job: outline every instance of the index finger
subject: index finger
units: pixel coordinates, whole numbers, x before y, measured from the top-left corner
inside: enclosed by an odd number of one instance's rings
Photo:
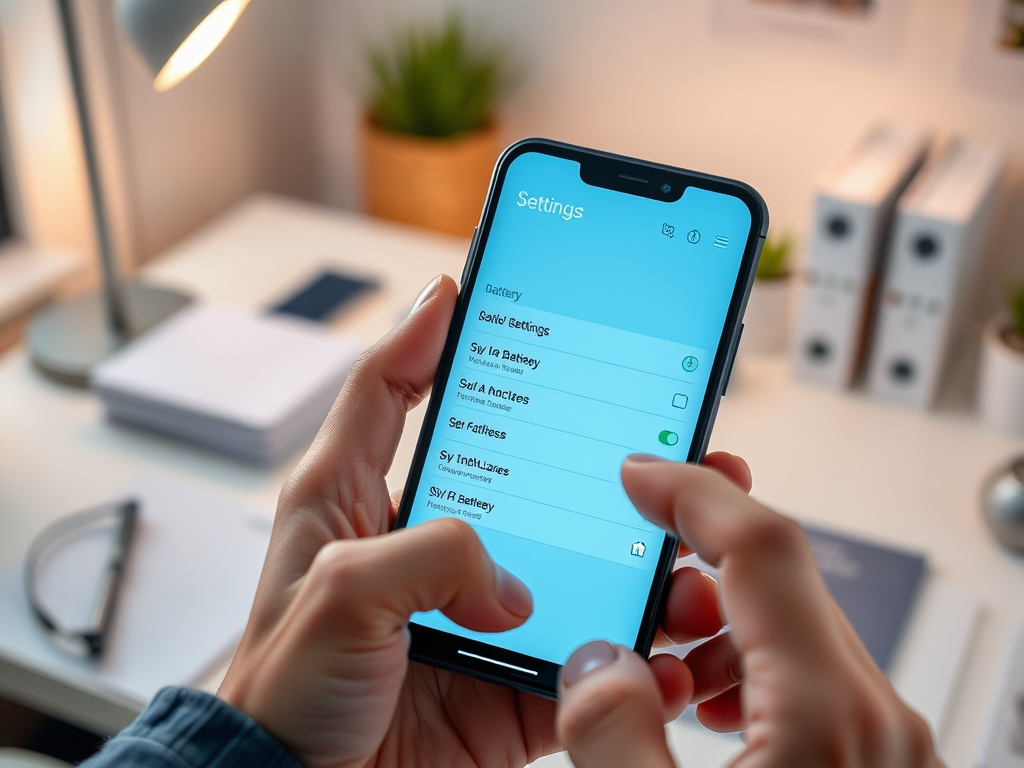
[[[743,652],[765,643],[782,644],[794,650],[821,647],[819,641],[834,630],[830,609],[831,600],[818,571],[802,528],[794,521],[772,511],[747,496],[745,492],[716,471],[696,466],[633,456],[622,465],[622,481],[626,493],[642,515],[664,529],[675,533],[706,562],[720,569],[723,598],[737,647]]]

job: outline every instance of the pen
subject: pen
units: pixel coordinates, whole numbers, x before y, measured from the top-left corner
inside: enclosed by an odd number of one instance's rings
[[[90,656],[100,657],[103,653],[107,636],[113,617],[125,570],[125,566],[133,543],[138,513],[138,504],[133,500],[124,503],[120,511],[121,519],[117,540],[110,557],[92,614],[89,626],[82,634],[82,638],[88,646]]]

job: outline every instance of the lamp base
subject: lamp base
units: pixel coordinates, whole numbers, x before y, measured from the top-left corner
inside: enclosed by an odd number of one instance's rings
[[[48,377],[62,383],[79,387],[88,387],[91,370],[129,340],[110,330],[103,294],[91,293],[45,307],[32,320],[26,336],[31,358],[36,367]],[[127,282],[123,286],[127,312],[131,323],[133,337],[143,333],[191,302],[191,297],[174,290]]]

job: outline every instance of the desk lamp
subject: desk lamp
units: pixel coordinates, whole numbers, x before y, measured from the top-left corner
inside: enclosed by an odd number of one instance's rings
[[[57,0],[72,87],[81,134],[101,267],[102,290],[50,305],[34,317],[28,331],[28,344],[32,361],[43,373],[56,380],[76,386],[87,386],[91,369],[132,338],[144,332],[190,302],[191,298],[177,291],[121,280],[117,267],[101,182],[84,81],[83,68],[73,9],[74,0]],[[118,24],[152,74],[154,88],[162,92],[174,86],[197,68],[222,41],[246,6],[249,0],[114,0]]]

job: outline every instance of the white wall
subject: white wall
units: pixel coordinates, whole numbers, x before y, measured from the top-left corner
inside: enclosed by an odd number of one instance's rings
[[[303,0],[253,0],[228,36],[199,69],[169,92],[156,93],[146,72],[137,64],[125,40],[115,31],[111,0],[92,3],[96,19],[90,39],[101,44],[106,56],[94,78],[94,91],[105,82],[110,86],[108,109],[114,114],[116,153],[108,151],[105,161],[109,167],[118,163],[121,179],[111,178],[111,187],[123,186],[119,194],[130,228],[128,247],[137,262],[152,257],[253,190],[267,190],[304,197],[315,196],[313,128],[309,7]]]
[[[90,238],[92,231],[91,213],[85,193],[86,178],[80,143],[54,3],[31,0],[0,0],[0,90],[3,94],[4,119],[11,164],[3,169],[12,196],[11,203],[16,209],[16,228],[19,234],[41,245],[72,247],[80,250],[79,258],[85,263],[96,261]]]
[[[884,119],[996,140],[1011,150],[1013,159],[1005,196],[1009,207],[1001,218],[997,262],[988,283],[988,304],[1001,286],[1003,271],[1024,267],[1024,99],[994,95],[966,82],[962,74],[965,34],[974,0],[910,0],[901,46],[895,56],[874,60],[834,53],[820,46],[755,43],[716,32],[713,0],[517,0],[482,0],[468,5],[469,15],[491,33],[508,40],[526,65],[526,79],[504,110],[505,139],[542,135],[742,179],[756,186],[769,202],[774,232],[789,230],[802,237],[809,217],[809,191],[816,174],[873,122]],[[315,0],[316,28],[320,36],[318,74],[320,121],[321,195],[334,204],[356,207],[358,159],[355,130],[360,108],[340,72],[356,70],[364,45],[398,22],[437,15],[445,0]]]
[[[152,257],[250,193],[261,189],[309,198],[316,195],[310,6],[305,0],[253,0],[225,41],[193,75],[167,93],[157,93],[114,26],[112,0],[78,0],[75,7],[108,210],[120,259],[126,268]],[[9,137],[24,215],[26,234],[38,245],[71,246],[82,253],[87,275],[96,280],[95,240],[76,115],[70,89],[64,48],[53,0],[0,0],[0,49],[3,65],[2,87]]]
[[[768,199],[774,230],[803,234],[808,217],[810,187],[817,173],[875,120],[886,119],[993,139],[1010,148],[1013,157],[987,290],[987,304],[996,300],[1006,273],[1024,268],[1024,99],[1000,96],[966,83],[962,73],[966,28],[975,0],[911,0],[897,55],[875,61],[787,43],[755,43],[716,31],[713,0],[517,0],[465,0],[470,18],[489,34],[507,41],[523,63],[525,79],[503,110],[505,140],[539,134],[740,178],[755,185]],[[150,258],[255,189],[317,198],[341,207],[358,207],[358,84],[365,47],[393,25],[441,14],[448,0],[253,0],[235,28],[204,65],[176,88],[162,95],[153,91],[113,29],[110,0],[80,0],[107,185],[121,249],[132,263]],[[49,231],[60,241],[92,242],[80,161],[68,141],[67,106],[56,100],[43,126],[62,139],[50,155],[36,149],[52,172],[31,194],[57,201],[66,215],[50,216]],[[39,5],[35,0],[0,0],[0,10],[8,17]],[[60,68],[42,46],[37,71],[56,79]],[[37,99],[50,85],[37,77],[21,90]]]

